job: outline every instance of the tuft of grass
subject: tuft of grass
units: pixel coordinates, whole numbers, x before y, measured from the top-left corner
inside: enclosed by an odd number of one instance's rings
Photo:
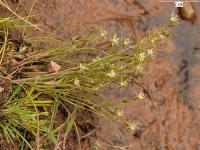
[[[14,15],[20,20],[24,22],[25,22],[25,27],[27,24],[41,31],[44,31],[37,26],[28,21],[26,18],[22,17],[16,13],[16,12],[11,9],[6,1],[7,0],[1,0],[0,3],[0,7],[1,5],[4,9],[5,8]],[[32,8],[32,6],[30,11],[31,13]],[[35,1],[33,4],[34,6]]]
[[[33,88],[29,91],[25,92],[26,93],[22,92],[22,88],[20,86],[16,86],[12,88],[14,89],[13,93],[10,98],[3,106],[1,106],[0,112],[1,116],[0,127],[2,130],[8,143],[13,143],[13,139],[18,139],[23,142],[27,144],[29,148],[34,149],[24,136],[24,132],[28,132],[35,136],[38,134],[39,135],[47,134],[48,130],[47,129],[47,125],[50,123],[46,118],[49,114],[44,108],[52,105],[52,100],[48,100],[40,99],[40,94],[38,93],[34,93],[34,89]],[[21,96],[23,94],[26,96]]]
[[[164,27],[158,32],[154,32],[135,44],[129,38],[121,38],[115,34],[109,36],[105,30],[92,29],[86,36],[75,38],[68,42],[59,42],[59,47],[42,50],[29,49],[29,47],[21,47],[19,51],[15,49],[11,51],[8,50],[8,42],[16,43],[8,38],[12,31],[22,27],[24,35],[27,24],[36,27],[29,22],[12,11],[7,5],[5,1],[1,1],[0,4],[16,15],[20,19],[13,19],[0,17],[1,41],[0,59],[1,65],[6,68],[0,77],[1,78],[11,83],[13,92],[9,99],[0,107],[0,128],[4,134],[5,140],[9,143],[13,143],[13,139],[18,139],[21,143],[22,150],[26,145],[31,149],[40,149],[46,146],[53,144],[55,149],[61,148],[65,149],[66,144],[66,140],[71,131],[75,131],[79,145],[81,139],[76,121],[77,117],[83,115],[78,110],[88,111],[96,115],[107,119],[112,122],[123,125],[127,128],[133,131],[137,128],[133,121],[129,121],[124,114],[118,107],[123,101],[116,103],[105,101],[102,91],[107,90],[110,85],[122,87],[128,86],[131,80],[137,82],[137,77],[144,72],[145,65],[155,56],[159,43],[171,36],[170,32],[170,28],[176,24],[177,19],[173,13],[169,25]],[[61,70],[51,73],[47,69],[50,61],[54,61],[61,66]],[[66,120],[59,124],[55,117],[59,110],[64,110],[66,115]],[[145,98],[145,94],[141,91],[131,100],[141,100]],[[20,20],[25,21],[25,25],[20,25]],[[59,135],[64,132],[64,138]],[[31,38],[29,38],[29,45],[31,45]],[[13,78],[8,78],[10,74]]]

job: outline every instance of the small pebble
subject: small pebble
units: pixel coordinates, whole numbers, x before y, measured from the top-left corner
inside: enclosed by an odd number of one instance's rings
[[[48,65],[48,72],[51,73],[57,72],[61,69],[60,65],[59,65],[55,62],[54,61],[50,61]]]
[[[184,3],[184,6],[180,8],[179,9],[180,14],[183,19],[189,20],[193,22],[195,19],[195,15],[196,17],[194,8],[191,3]]]

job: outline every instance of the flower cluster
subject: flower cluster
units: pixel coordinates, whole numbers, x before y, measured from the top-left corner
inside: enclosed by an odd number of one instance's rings
[[[170,24],[168,25],[172,26],[175,26],[178,22],[178,17],[176,13],[174,11],[171,15],[170,20]]]
[[[134,121],[130,121],[130,120],[126,122],[125,121],[125,126],[133,132],[135,132],[137,129],[137,125]]]
[[[126,46],[130,44],[131,44],[131,40],[129,38],[125,38],[123,41],[123,45]]]
[[[80,70],[84,72],[86,70],[88,70],[87,66],[86,68],[85,65],[84,66],[81,62],[79,65]]]
[[[146,53],[144,52],[142,52],[137,55],[139,62],[143,62],[146,58]]]
[[[114,78],[116,76],[116,72],[113,70],[111,70],[108,74],[107,72],[107,76],[111,78]]]
[[[118,38],[116,34],[114,34],[111,39],[112,45],[113,46],[118,46],[119,44],[119,39],[120,41],[119,36]]]
[[[138,74],[142,73],[144,69],[142,64],[138,64],[136,67],[136,74]]]
[[[124,116],[124,112],[123,111],[116,108],[111,108],[111,112],[112,114],[120,117]]]
[[[155,32],[153,32],[149,34],[149,39],[151,43],[155,48],[160,38],[160,34]]]
[[[101,60],[101,59],[98,55],[96,58],[92,59],[93,62],[97,62]]]
[[[137,96],[138,99],[141,100],[145,98],[145,95],[143,91],[140,91],[140,92]]]
[[[99,34],[101,35],[99,36],[105,39],[106,39],[107,32],[104,30],[100,28]]]
[[[79,86],[80,86],[80,82],[78,78],[75,78],[74,83],[74,85]]]
[[[148,49],[147,52],[148,57],[149,56],[153,56],[154,54],[154,53],[153,49]]]
[[[128,84],[126,80],[123,80],[121,77],[120,85],[123,87],[127,86]]]

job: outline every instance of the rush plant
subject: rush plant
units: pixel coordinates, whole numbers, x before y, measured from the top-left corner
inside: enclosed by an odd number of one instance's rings
[[[170,37],[170,28],[177,23],[177,16],[172,14],[169,25],[163,27],[160,31],[151,33],[143,39],[135,44],[128,38],[122,38],[115,34],[108,34],[104,29],[92,29],[86,36],[75,38],[67,42],[56,40],[48,40],[45,42],[55,42],[60,44],[54,48],[38,50],[30,47],[39,41],[30,37],[24,39],[30,46],[16,47],[15,41],[9,38],[12,30],[21,30],[17,27],[25,28],[18,22],[25,21],[26,26],[31,24],[25,18],[21,19],[20,15],[15,14],[19,19],[13,19],[4,17],[0,17],[1,37],[0,63],[4,68],[0,77],[11,85],[12,93],[9,99],[5,100],[0,109],[0,134],[4,133],[1,137],[9,143],[13,143],[13,139],[18,139],[21,143],[22,150],[26,144],[30,149],[39,149],[52,142],[56,148],[63,146],[65,147],[66,138],[70,131],[75,130],[80,144],[80,137],[76,123],[76,116],[79,116],[77,109],[80,109],[123,125],[134,132],[137,127],[134,122],[126,119],[123,112],[117,108],[124,100],[117,103],[107,101],[101,93],[111,85],[123,87],[127,86],[131,80],[136,81],[138,76],[144,71],[145,64],[149,62],[156,53],[157,47],[162,41]],[[59,109],[64,110],[67,115],[65,122],[57,126],[56,115]],[[145,94],[141,91],[136,91],[137,94],[131,100],[141,100],[145,98]],[[48,68],[51,62],[59,66],[59,70],[51,72]],[[59,135],[61,130],[66,134],[63,140]],[[7,49],[9,44],[15,46],[12,50]],[[5,2],[0,2],[4,7],[8,7]],[[27,135],[34,135],[30,139]]]

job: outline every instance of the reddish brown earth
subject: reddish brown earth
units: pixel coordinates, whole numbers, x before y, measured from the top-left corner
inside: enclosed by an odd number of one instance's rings
[[[200,150],[200,67],[200,3],[194,4],[196,16],[196,20],[193,25],[190,21],[181,20],[179,25],[174,29],[174,38],[163,44],[162,48],[158,53],[157,58],[149,64],[146,75],[142,78],[145,82],[144,86],[150,97],[142,101],[133,101],[123,106],[125,113],[129,118],[137,121],[140,126],[138,133],[133,135],[121,127],[112,126],[109,122],[100,119],[98,127],[96,131],[97,139],[91,138],[92,143],[90,148],[84,149],[93,149],[93,147],[99,147],[99,149],[118,149],[143,150]],[[131,37],[135,42],[148,33],[153,30],[157,30],[168,22],[170,14],[173,10],[177,11],[171,3],[159,3],[158,0],[68,0],[38,0],[33,12],[35,16],[33,22],[41,25],[41,28],[55,36],[64,40],[76,35],[80,35],[85,33],[93,26],[99,26],[111,32],[116,32],[118,35]],[[125,89],[118,89],[113,92],[109,92],[107,98],[113,99],[113,95],[118,98],[126,96],[130,97],[141,89],[135,86],[131,86]],[[30,7],[30,1],[25,0],[21,0],[21,4],[25,6],[27,13]],[[41,34],[37,31],[31,32],[36,35]],[[18,7],[21,12],[23,7]]]

